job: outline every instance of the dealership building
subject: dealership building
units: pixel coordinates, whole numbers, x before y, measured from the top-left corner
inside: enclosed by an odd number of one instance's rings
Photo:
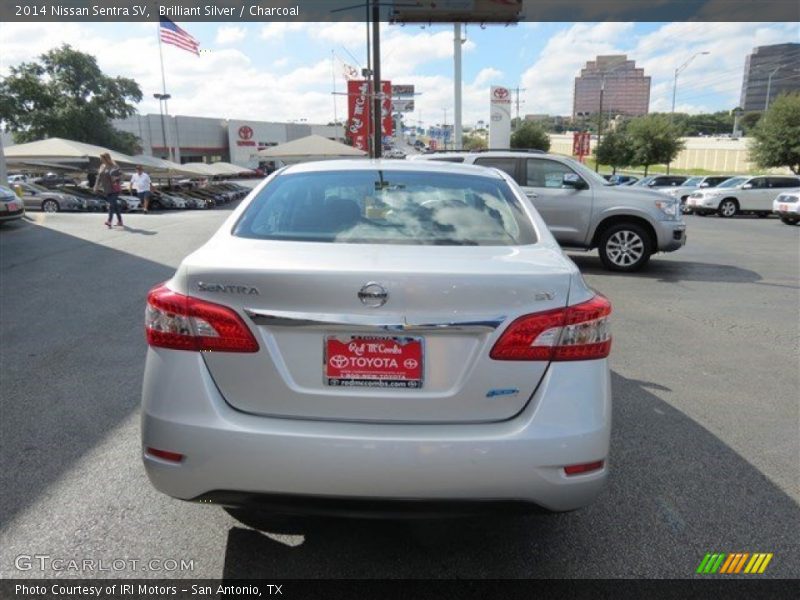
[[[344,127],[338,126],[296,122],[286,123],[185,116],[164,116],[163,129],[161,114],[146,114],[113,121],[114,128],[131,133],[139,139],[143,154],[171,160],[181,163],[226,161],[244,167],[257,167],[260,161],[257,152],[262,149],[315,134],[340,142],[344,142]]]

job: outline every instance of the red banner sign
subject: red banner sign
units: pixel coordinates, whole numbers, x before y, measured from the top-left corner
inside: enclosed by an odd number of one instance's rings
[[[371,86],[370,82],[362,80],[348,81],[348,118],[347,135],[352,141],[354,147],[364,150],[369,150],[369,141],[370,134],[373,129],[371,125],[371,111],[370,90]],[[382,132],[384,136],[393,135],[393,122],[391,108],[391,82],[383,81],[381,85],[383,96],[381,104]]]

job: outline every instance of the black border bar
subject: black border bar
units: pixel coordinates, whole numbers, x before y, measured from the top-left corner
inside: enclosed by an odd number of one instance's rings
[[[0,5],[0,22],[134,22],[157,21],[162,15],[177,21],[240,22],[313,22],[363,21],[367,15],[365,0],[1,0]],[[492,13],[490,8],[495,0],[473,0],[474,12],[463,14],[460,20],[479,23],[544,22],[673,22],[677,21],[722,22],[800,22],[800,1],[792,0],[522,0],[518,15],[509,20],[508,11]],[[374,0],[378,3],[382,21],[397,21],[400,14],[416,4],[417,0]],[[440,20],[432,12],[430,19],[411,19],[416,22],[452,22],[444,14]]]

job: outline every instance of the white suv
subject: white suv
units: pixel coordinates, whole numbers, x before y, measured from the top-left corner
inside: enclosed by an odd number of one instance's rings
[[[741,213],[755,213],[761,216],[767,216],[773,212],[773,201],[777,195],[786,189],[800,187],[800,178],[791,176],[762,176],[745,176],[734,177],[713,188],[701,190],[691,194],[687,200],[687,209],[701,216],[708,214],[716,213],[722,217],[729,218]]]

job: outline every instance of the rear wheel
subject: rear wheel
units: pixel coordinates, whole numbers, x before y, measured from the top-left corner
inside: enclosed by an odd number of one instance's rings
[[[733,199],[726,199],[721,202],[719,206],[718,211],[719,216],[725,218],[729,218],[733,217],[738,213],[739,207],[737,201]]]
[[[646,265],[651,256],[653,243],[649,234],[644,227],[634,223],[622,223],[612,226],[605,230],[600,237],[598,248],[601,261],[607,270],[628,272],[637,271]]]
[[[57,201],[52,199],[47,199],[42,202],[41,208],[45,212],[54,213],[60,211],[60,207]]]
[[[787,217],[784,216],[780,217],[781,222],[788,225],[794,225],[798,224],[799,221],[800,223],[800,217],[796,218],[792,217]]]

